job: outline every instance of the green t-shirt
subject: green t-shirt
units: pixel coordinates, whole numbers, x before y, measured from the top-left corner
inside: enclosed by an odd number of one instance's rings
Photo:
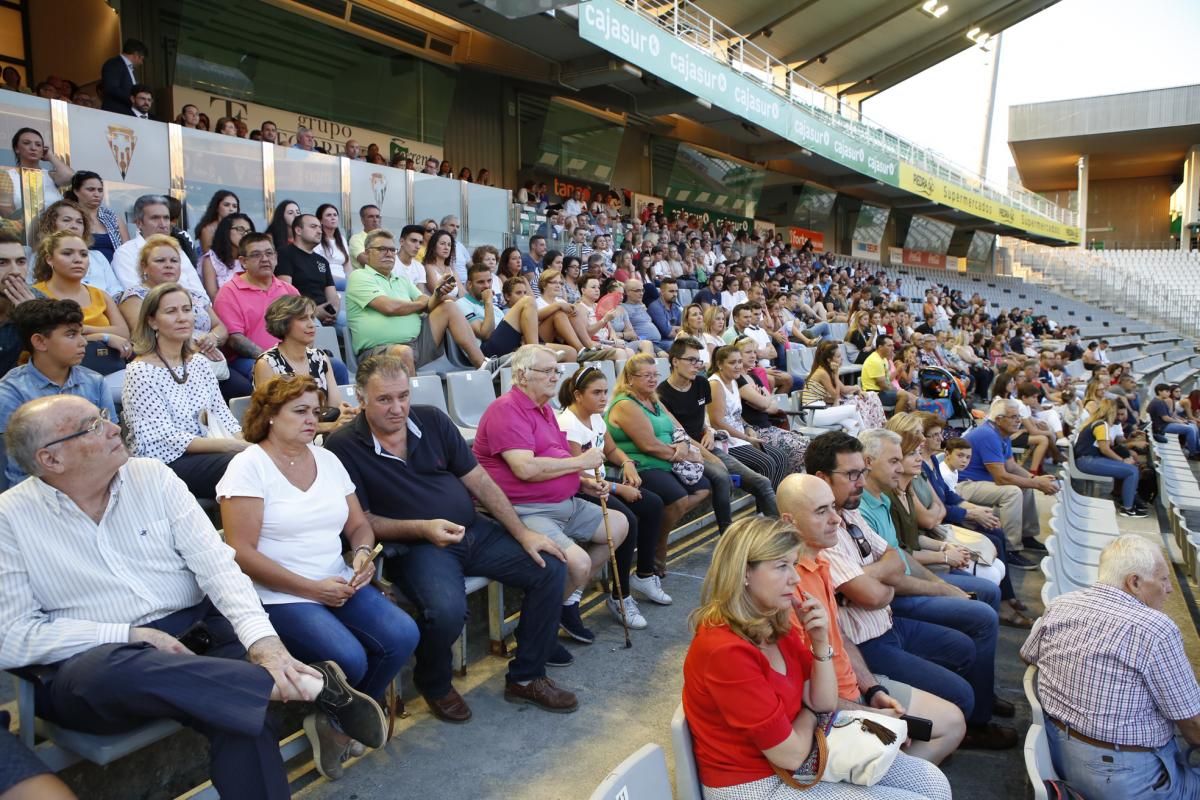
[[[634,443],[623,430],[612,425],[609,419],[612,410],[619,402],[626,401],[635,404],[649,420],[656,438],[666,444],[671,444],[674,427],[674,423],[661,403],[657,403],[654,414],[628,394],[617,394],[604,416],[607,427],[614,444],[633,461],[639,470],[652,469],[671,470],[671,463],[663,459],[647,455],[639,450]]]
[[[348,276],[345,297],[347,321],[356,351],[387,344],[405,344],[417,338],[421,331],[422,319],[419,313],[400,316],[389,316],[369,307],[369,303],[379,297],[412,302],[424,296],[407,277],[394,271],[390,276],[385,276],[372,267],[353,269]]]

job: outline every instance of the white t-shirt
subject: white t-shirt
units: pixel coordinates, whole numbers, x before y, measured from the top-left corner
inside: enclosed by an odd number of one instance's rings
[[[398,258],[395,263],[394,271],[407,277],[413,284],[419,288],[427,284],[427,278],[425,266],[415,259],[407,266]],[[426,293],[431,293],[434,287],[426,287]]]
[[[317,248],[322,256],[323,255],[329,264],[331,273],[335,279],[344,280],[346,277],[346,268],[347,258],[337,246],[336,243],[327,243],[324,241]]]
[[[590,427],[586,425],[569,409],[564,409],[557,414],[559,427],[566,435],[568,442],[573,442],[580,445],[582,449],[586,450],[596,446],[603,448],[607,431],[606,425],[601,415],[593,414],[590,419]]]
[[[262,524],[257,545],[258,551],[290,571],[311,581],[340,576],[348,580],[354,575],[343,559],[340,535],[348,517],[348,506],[344,499],[356,490],[340,459],[321,447],[308,446],[317,463],[317,477],[308,491],[302,491],[286,479],[266,452],[258,445],[252,445],[232,459],[216,489],[217,500],[226,497],[255,497],[264,499]],[[254,586],[263,604],[314,602],[308,599],[266,588],[256,582]]]
[[[942,477],[950,491],[955,491],[959,479],[959,475],[958,471],[950,469],[946,463],[943,457],[938,457],[938,465],[939,471]]]

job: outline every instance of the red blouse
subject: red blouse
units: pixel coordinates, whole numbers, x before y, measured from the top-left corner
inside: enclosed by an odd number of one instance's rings
[[[760,649],[723,626],[702,627],[693,639],[684,663],[683,706],[693,739],[694,751],[702,785],[714,788],[733,786],[755,781],[776,774],[762,751],[782,743],[792,731],[792,723],[802,708],[803,688],[811,673],[812,657],[795,626],[778,643],[787,671],[786,675],[776,672]]]

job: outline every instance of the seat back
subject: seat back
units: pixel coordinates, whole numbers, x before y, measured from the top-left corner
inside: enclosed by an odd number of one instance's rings
[[[671,797],[671,787],[664,752],[657,744],[650,743],[643,746],[622,762],[603,780],[590,796],[590,800],[658,800]]]
[[[1038,671],[1036,665],[1030,664],[1024,674],[1023,681],[1025,694],[1031,708],[1031,719],[1033,724],[1042,725],[1044,721],[1043,711],[1037,696],[1036,680]]]
[[[1028,776],[1031,782],[1034,800],[1049,800],[1044,781],[1058,779],[1052,763],[1046,732],[1043,725],[1034,724],[1029,727],[1026,737],[1024,749],[1025,762]]]
[[[411,395],[411,404],[416,405],[427,405],[436,407],[444,413],[448,413],[441,379],[438,375],[423,376],[414,376],[410,379]]]
[[[665,380],[666,380],[670,373],[670,366],[669,359],[665,358],[656,358],[655,362],[660,383]]]
[[[316,349],[328,351],[331,357],[339,357],[342,355],[340,346],[335,328],[330,326],[318,326],[316,329],[316,335],[313,345]]]
[[[231,398],[229,401],[229,406],[232,413],[236,420],[241,424],[250,402],[250,396],[243,397]]]
[[[446,378],[447,403],[451,418],[456,425],[477,428],[483,413],[491,402],[496,399],[493,376],[490,372],[481,370],[465,371],[448,373]]]
[[[699,777],[691,738],[682,703],[677,708],[672,719],[672,745],[675,768],[676,796],[677,800],[702,800]]]

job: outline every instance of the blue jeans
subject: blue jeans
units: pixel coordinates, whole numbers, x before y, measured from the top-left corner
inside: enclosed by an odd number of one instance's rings
[[[283,643],[294,657],[303,662],[330,660],[338,664],[356,689],[378,700],[382,699],[388,686],[415,650],[419,637],[417,626],[409,615],[390,602],[380,591],[369,585],[356,592],[341,608],[303,602],[268,604],[264,607]]]
[[[467,615],[464,575],[485,577],[523,590],[520,619],[516,632],[517,649],[505,679],[510,682],[522,682],[545,676],[545,662],[556,645],[566,566],[556,558],[544,556],[546,567],[538,567],[520,545],[502,526],[486,517],[476,516],[459,542],[442,548],[426,542],[409,543],[407,553],[388,559],[387,572],[417,609],[416,620],[421,633],[413,676],[417,689],[428,698],[441,699],[452,689],[452,646],[458,638]]]
[[[1121,798],[1125,800],[1189,800],[1200,796],[1200,771],[1187,765],[1185,755],[1173,741],[1154,752],[1137,752],[1099,748],[1069,737],[1065,732],[1049,721],[1045,727],[1053,765],[1058,775],[1086,798]]]
[[[823,340],[830,340],[833,338],[829,322],[819,322],[804,330],[805,335],[811,337],[818,336]]]
[[[1110,477],[1119,482],[1122,498],[1122,503],[1125,508],[1132,508],[1136,500],[1136,496],[1140,475],[1139,467],[1102,456],[1086,456],[1075,459],[1079,469],[1085,473]]]
[[[1193,424],[1183,423],[1168,423],[1164,428],[1164,433],[1171,434],[1182,435],[1185,440],[1185,446],[1189,455],[1195,454],[1200,452],[1200,433],[1198,433],[1197,426]]]
[[[941,626],[895,616],[892,629],[877,638],[858,644],[859,649],[871,671],[931,693],[957,706],[967,719],[971,719],[975,703],[975,692],[961,673],[968,671],[976,658],[975,647],[965,634]],[[991,697],[989,693],[988,704],[990,715]]]
[[[967,636],[973,644],[973,657],[965,669],[956,670],[970,683],[974,696],[973,708],[970,714],[963,710],[969,725],[983,724],[990,720],[994,695],[995,654],[999,624],[997,611],[999,600],[999,588],[984,579],[966,575],[947,575],[947,580],[965,590],[979,593],[980,601],[937,596],[903,596],[894,598],[891,605],[896,624],[902,619],[914,620],[947,628]],[[937,655],[929,655],[930,660],[938,661]]]

